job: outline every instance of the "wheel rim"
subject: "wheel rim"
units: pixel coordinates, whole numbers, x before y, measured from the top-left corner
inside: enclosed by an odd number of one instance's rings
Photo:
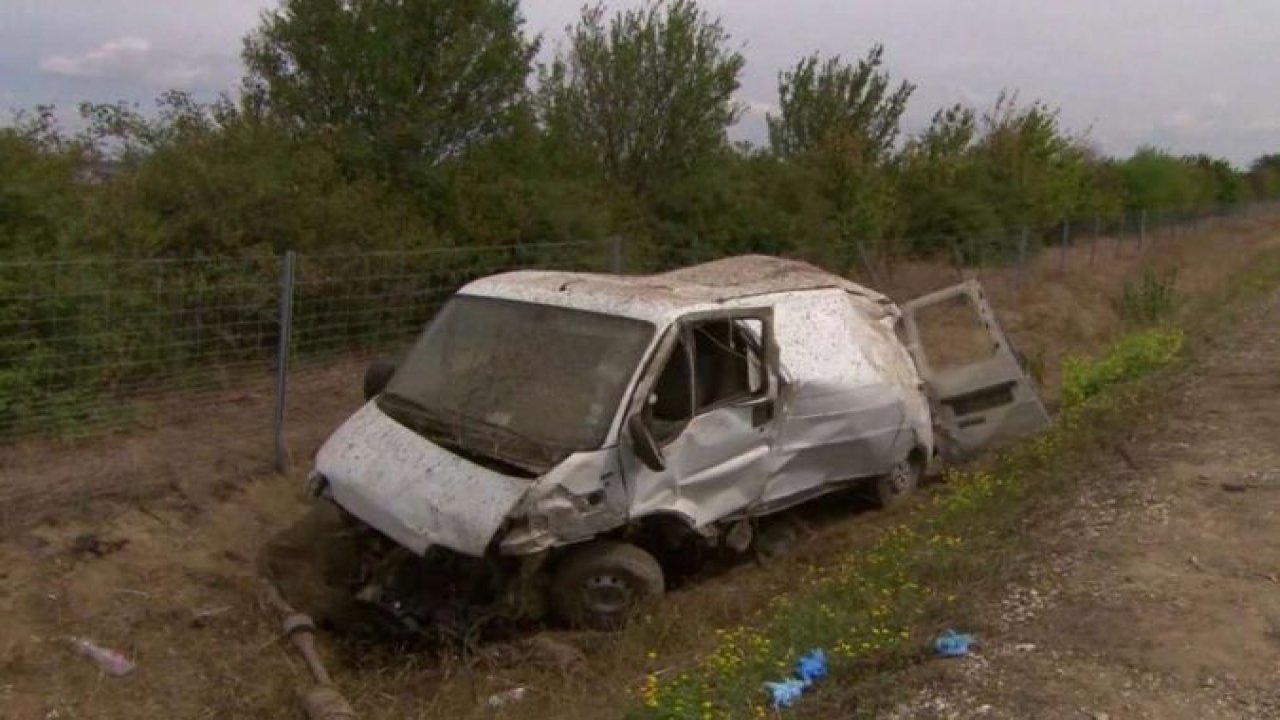
[[[892,494],[896,495],[903,494],[910,491],[914,484],[914,472],[909,462],[904,462],[896,465],[890,476],[889,489]]]
[[[591,613],[603,615],[613,615],[624,611],[630,606],[633,599],[634,593],[629,583],[622,577],[611,574],[598,574],[587,579],[582,588],[584,605]]]

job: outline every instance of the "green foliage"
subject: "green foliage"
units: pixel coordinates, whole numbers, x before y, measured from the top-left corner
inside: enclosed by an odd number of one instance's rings
[[[875,46],[855,67],[835,57],[823,61],[817,54],[803,59],[779,77],[780,112],[767,116],[772,154],[804,170],[806,181],[822,203],[834,239],[846,252],[826,252],[827,259],[843,266],[855,242],[879,239],[893,232],[897,196],[892,154],[906,104],[915,87],[905,81],[894,86],[883,66],[883,47]]]
[[[1156,148],[1144,147],[1118,166],[1125,183],[1126,207],[1131,210],[1186,212],[1201,208],[1234,205],[1250,198],[1259,188],[1251,187],[1248,178],[1235,170],[1227,161],[1205,155],[1177,157]],[[1267,188],[1263,187],[1258,197],[1266,197]]]
[[[744,110],[733,100],[745,62],[719,21],[694,0],[651,0],[629,11],[588,6],[532,89],[526,86],[539,40],[525,37],[517,0],[284,0],[244,42],[247,76],[239,92],[205,104],[182,92],[163,93],[152,110],[121,103],[82,104],[77,133],[58,128],[52,107],[19,114],[0,134],[0,249],[7,258],[45,263],[43,272],[0,272],[0,297],[19,299],[0,308],[0,429],[43,405],[74,409],[82,396],[119,391],[174,368],[266,356],[272,339],[276,258],[284,249],[349,256],[378,250],[451,249],[402,269],[407,275],[465,280],[479,269],[538,264],[601,269],[605,254],[577,243],[622,237],[628,270],[658,270],[737,252],[795,255],[843,271],[881,253],[988,261],[1015,256],[1024,228],[1033,242],[1074,216],[1150,210],[1152,224],[1206,208],[1280,196],[1280,155],[1263,156],[1244,174],[1215,157],[1180,158],[1148,148],[1127,159],[1106,158],[1061,124],[1055,108],[1006,94],[985,110],[959,105],[939,111],[928,128],[902,140],[901,119],[913,85],[892,78],[878,44],[854,63],[810,55],[779,76],[779,110],[769,118],[770,147],[731,146],[726,132]],[[300,296],[300,333],[326,311],[352,319],[334,334],[351,337],[394,322],[381,307],[340,308],[345,294],[377,296],[338,266],[306,269],[319,274]],[[63,262],[107,258],[186,260],[160,281],[144,273],[110,272],[89,261],[78,274],[54,271]],[[1155,282],[1132,286],[1117,306],[1133,323],[1153,323],[1171,301]],[[234,327],[211,342],[199,327]],[[236,295],[247,284],[268,289]]]
[[[808,568],[785,596],[777,597],[762,615],[744,619],[741,626],[717,631],[713,648],[695,664],[672,674],[648,673],[640,684],[638,704],[627,717],[637,720],[678,720],[773,717],[762,683],[787,676],[797,657],[815,647],[825,649],[832,676],[827,682],[848,684],[882,667],[917,661],[945,619],[955,615],[957,598],[973,581],[990,576],[991,568],[982,561],[1003,550],[1023,531],[1027,505],[1052,487],[1054,469],[1111,430],[1138,403],[1136,395],[1112,382],[1097,389],[1088,405],[1077,405],[1060,415],[1045,433],[1002,453],[982,469],[949,469],[942,487],[867,547],[859,547],[825,566]],[[1135,346],[1182,344],[1182,334],[1170,332],[1167,339],[1134,338]],[[1136,379],[1168,363],[1131,364],[1129,379]]]
[[[803,59],[780,76],[778,87],[780,111],[767,117],[770,145],[778,155],[789,156],[820,150],[835,136],[855,138],[870,162],[884,160],[890,153],[900,131],[900,123],[908,101],[915,88],[905,81],[892,88],[889,74],[883,70],[883,46],[875,45],[855,67],[835,57],[822,61],[817,54]]]
[[[1267,200],[1280,199],[1280,153],[1261,156],[1252,163],[1246,178],[1253,195],[1256,199]]]
[[[1069,408],[1079,406],[1117,385],[1137,379],[1174,362],[1179,356],[1185,343],[1185,334],[1179,329],[1152,329],[1124,337],[1100,358],[1068,357],[1063,362],[1062,399],[1063,405]]]
[[[540,71],[539,107],[547,130],[568,145],[582,148],[604,177],[643,196],[663,184],[684,178],[727,149],[727,129],[741,115],[741,107],[732,100],[744,63],[742,55],[728,48],[729,37],[719,22],[709,17],[691,0],[653,1],[607,18],[603,4],[585,8],[578,24],[571,28],[566,50]]]
[[[1168,319],[1177,308],[1177,268],[1172,268],[1163,274],[1154,268],[1148,267],[1138,281],[1125,280],[1120,298],[1115,301],[1114,305],[1118,315],[1128,326],[1145,326],[1154,325]]]
[[[1061,128],[1057,110],[1037,101],[1023,107],[1014,95],[1005,93],[984,114],[960,105],[939,112],[928,129],[907,143],[902,159],[901,184],[907,237],[914,239],[909,250],[916,252],[944,252],[953,240],[970,245],[981,240],[1006,256],[1012,253],[1022,228],[1044,228],[1065,220],[1088,205],[1089,156],[1082,139]]]
[[[245,83],[251,101],[270,117],[288,127],[320,136],[350,166],[410,182],[420,181],[439,161],[459,155],[510,128],[511,116],[523,100],[530,62],[538,47],[522,34],[523,21],[517,0],[284,0],[280,8],[264,13],[260,27],[244,41],[243,59],[249,73]]]

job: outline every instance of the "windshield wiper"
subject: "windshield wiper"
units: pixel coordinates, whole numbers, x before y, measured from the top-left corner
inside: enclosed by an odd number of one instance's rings
[[[514,463],[527,470],[544,470],[558,461],[559,455],[568,449],[531,438],[511,428],[453,410],[438,408],[429,408],[409,398],[389,392],[382,395],[398,411],[403,410],[412,416],[407,422],[421,432],[427,431],[421,425],[428,424],[435,430],[449,439],[451,445],[473,452],[489,455],[498,460]],[[513,441],[525,447],[526,452],[516,452],[506,446]],[[487,447],[476,447],[480,443]]]
[[[431,435],[430,439],[439,440],[441,435],[452,445],[459,445],[462,440],[457,427],[445,419],[438,413],[404,396],[385,391],[378,399],[380,405],[394,418],[425,435]]]

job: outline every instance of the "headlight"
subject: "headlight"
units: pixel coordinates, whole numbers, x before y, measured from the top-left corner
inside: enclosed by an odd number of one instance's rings
[[[320,472],[313,470],[308,474],[305,486],[305,492],[310,497],[318,499],[328,497],[330,492],[330,487],[329,480]]]

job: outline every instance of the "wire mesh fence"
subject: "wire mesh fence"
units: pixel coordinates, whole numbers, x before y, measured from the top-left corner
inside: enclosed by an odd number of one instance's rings
[[[322,370],[341,358],[360,357],[405,346],[449,296],[473,278],[524,268],[610,272],[646,272],[715,258],[723,249],[694,244],[664,256],[615,238],[570,243],[230,258],[37,260],[0,262],[0,443],[33,437],[81,438],[132,426],[162,424],[180,415],[207,412],[210,405],[242,397],[241,389],[252,383],[259,400],[267,398],[260,416],[271,418],[269,397],[276,394],[277,442],[283,410],[283,384],[269,380],[287,364],[300,373]],[[1075,219],[1045,227],[1008,229],[959,237],[919,237],[780,249],[783,253],[810,260],[874,286],[892,272],[904,249],[933,248],[933,256],[962,275],[976,268],[1000,268],[1025,275],[1037,264],[1058,262],[1062,273],[1081,271],[1150,250],[1155,244],[1219,218],[1275,212],[1274,205],[1253,205],[1196,213],[1143,213]]]
[[[33,433],[82,434],[98,432],[132,421],[141,402],[165,390],[212,390],[239,376],[271,367],[272,357],[268,350],[279,332],[276,293],[278,258],[243,257],[231,259],[165,260],[79,260],[0,263],[0,377],[0,439]]]
[[[615,240],[567,243],[298,256],[294,297],[291,354],[294,362],[303,366],[328,359],[339,353],[376,351],[405,342],[423,328],[427,320],[458,288],[476,278],[513,270],[536,267],[584,271],[608,271],[616,265]]]

